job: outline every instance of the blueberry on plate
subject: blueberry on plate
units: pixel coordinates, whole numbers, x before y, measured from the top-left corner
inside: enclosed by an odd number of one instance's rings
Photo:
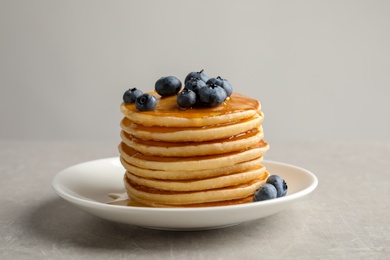
[[[186,77],[184,83],[186,84],[191,78],[195,78],[200,79],[205,82],[207,82],[209,78],[209,76],[205,74],[203,68],[201,71],[197,72],[190,72]]]
[[[135,103],[136,107],[139,111],[150,111],[154,110],[157,104],[157,102],[156,98],[152,95],[148,93],[145,93],[137,98]]]
[[[136,88],[131,88],[133,89],[129,89],[123,93],[123,99],[124,103],[130,104],[135,102],[137,98],[143,94],[144,93]]]
[[[272,199],[276,198],[277,194],[276,188],[271,184],[267,183],[265,184],[255,191],[253,200],[254,202],[266,200]]]
[[[286,195],[288,187],[284,179],[277,175],[273,175],[269,176],[266,183],[272,184],[276,189],[277,191],[277,197],[281,197]]]
[[[182,108],[191,108],[196,102],[196,93],[190,89],[184,88],[183,91],[180,92],[177,97],[177,104]]]
[[[181,81],[177,78],[173,76],[166,76],[168,77],[163,77],[156,81],[155,86],[155,91],[160,95],[163,97],[175,95],[181,90],[182,85]]]
[[[185,88],[194,91],[196,93],[198,93],[198,91],[201,87],[205,87],[206,85],[206,83],[202,80],[198,78],[190,78],[185,84]]]
[[[214,84],[219,86],[223,88],[226,92],[228,97],[231,96],[231,95],[233,91],[232,85],[227,80],[222,78],[219,76],[215,78],[211,78],[205,83],[208,84]]]
[[[225,101],[227,97],[226,92],[223,88],[214,84],[209,84],[211,85],[207,85],[204,87],[200,88],[198,92],[199,98],[200,103],[205,106],[211,107],[215,107],[221,104]]]

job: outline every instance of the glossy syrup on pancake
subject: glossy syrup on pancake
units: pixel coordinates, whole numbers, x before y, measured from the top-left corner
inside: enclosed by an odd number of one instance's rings
[[[146,115],[150,115],[162,117],[166,117],[195,118],[201,118],[215,116],[232,113],[235,113],[239,111],[252,110],[260,110],[261,106],[259,101],[236,92],[231,95],[224,103],[219,106],[210,108],[208,107],[200,107],[188,109],[182,109],[177,105],[176,96],[162,97],[158,96],[157,92],[150,92],[155,96],[157,100],[157,105],[153,111],[143,111],[142,114]],[[126,110],[134,112],[139,113],[134,104],[128,104],[122,103]]]
[[[121,103],[121,112],[131,121],[137,124],[146,126],[169,127],[204,127],[235,122],[260,114],[260,102],[256,100],[238,93],[233,93],[224,103],[219,106],[210,108],[202,107],[196,107],[188,109],[182,109],[177,105],[175,96],[171,96],[162,98],[156,98],[158,101],[156,107],[153,111],[138,111],[134,104],[129,104]],[[156,95],[156,93],[151,94]]]

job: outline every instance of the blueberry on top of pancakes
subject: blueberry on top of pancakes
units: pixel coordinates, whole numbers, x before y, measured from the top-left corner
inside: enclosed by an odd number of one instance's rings
[[[123,97],[123,101],[128,104],[134,103],[138,97],[142,95],[143,93],[142,91],[137,89],[138,88],[131,88],[124,92]]]
[[[155,90],[157,93],[163,97],[168,96],[176,95],[181,89],[182,85],[181,81],[177,78],[173,76],[168,76],[166,77],[162,77],[158,80],[156,81],[155,86]]]
[[[215,107],[223,103],[227,97],[226,91],[221,87],[217,85],[213,84],[209,84],[204,87],[200,88],[198,93],[199,95],[200,102],[204,105],[208,107]]]
[[[186,83],[192,78],[196,78],[201,80],[205,82],[207,82],[209,78],[209,76],[205,74],[203,68],[201,71],[197,72],[190,72],[186,77],[184,83]]]

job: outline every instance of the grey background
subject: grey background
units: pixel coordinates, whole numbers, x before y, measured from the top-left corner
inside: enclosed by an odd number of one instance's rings
[[[267,142],[293,141],[350,140],[368,139],[378,141],[389,140],[390,54],[390,1],[181,1],[177,0],[151,1],[0,1],[0,137],[4,139],[91,140],[119,141],[120,104],[123,92],[131,86],[150,91],[160,76],[174,75],[183,79],[188,72],[203,68],[211,76],[221,75],[232,83],[235,90],[260,99],[265,116],[264,125]]]
[[[390,88],[390,1],[207,1],[203,0],[189,1],[117,1],[0,0],[0,176],[0,259],[170,259],[257,259],[262,256],[269,259],[388,259],[390,251],[389,198],[390,139],[389,106]],[[77,209],[57,196],[50,185],[56,173],[71,165],[100,158],[118,156],[120,105],[123,92],[131,86],[150,91],[158,78],[165,75],[175,75],[183,79],[188,72],[203,68],[212,76],[220,75],[230,80],[237,91],[259,98],[266,116],[264,123],[265,137],[272,147],[264,159],[293,164],[312,171],[319,178],[319,185],[311,195],[279,214],[229,228],[202,232],[163,232],[105,221]]]

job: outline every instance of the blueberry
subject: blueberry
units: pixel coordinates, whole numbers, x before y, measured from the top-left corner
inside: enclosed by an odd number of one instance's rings
[[[190,108],[195,104],[197,99],[196,97],[196,93],[190,89],[184,88],[183,91],[181,91],[177,97],[177,104],[182,108]]]
[[[182,85],[181,81],[177,78],[173,76],[166,76],[168,77],[163,77],[156,81],[155,86],[155,91],[160,95],[164,97],[167,96],[171,96],[177,94],[181,89]]]
[[[227,97],[225,90],[221,87],[214,84],[210,84],[200,88],[198,92],[199,98],[200,103],[206,106],[211,107],[215,107],[223,103]]]
[[[260,201],[272,199],[276,198],[277,194],[276,188],[271,184],[267,183],[265,184],[255,191],[253,201],[258,202],[256,201]]]
[[[227,80],[223,79],[223,83],[222,87],[226,92],[228,97],[231,96],[231,95],[233,91],[232,85]]]
[[[197,72],[190,72],[186,77],[184,83],[186,84],[191,78],[195,78],[200,79],[206,83],[209,78],[210,77],[203,72],[204,70],[202,69],[201,71]]]
[[[233,90],[232,85],[227,80],[222,78],[219,76],[215,78],[211,78],[205,83],[210,84],[214,84],[219,86],[223,88],[226,92],[228,97],[232,94]]]
[[[205,87],[206,85],[206,83],[202,80],[198,78],[190,78],[185,84],[185,88],[194,91],[196,93],[198,93],[198,91],[201,87]]]
[[[144,93],[136,88],[131,88],[133,89],[129,89],[123,93],[123,99],[124,103],[129,103],[127,104],[133,103],[135,102],[137,98],[143,94]]]
[[[281,197],[286,195],[287,191],[288,188],[286,183],[284,179],[277,175],[272,175],[268,177],[267,182],[267,183],[271,184],[276,188],[277,192],[277,197]]]
[[[218,76],[219,77],[214,78],[210,78],[206,83],[207,84],[214,84],[222,87],[223,82],[222,78]]]
[[[154,110],[157,104],[156,98],[152,95],[148,93],[145,93],[137,98],[135,104],[137,109],[141,111],[149,111]]]

